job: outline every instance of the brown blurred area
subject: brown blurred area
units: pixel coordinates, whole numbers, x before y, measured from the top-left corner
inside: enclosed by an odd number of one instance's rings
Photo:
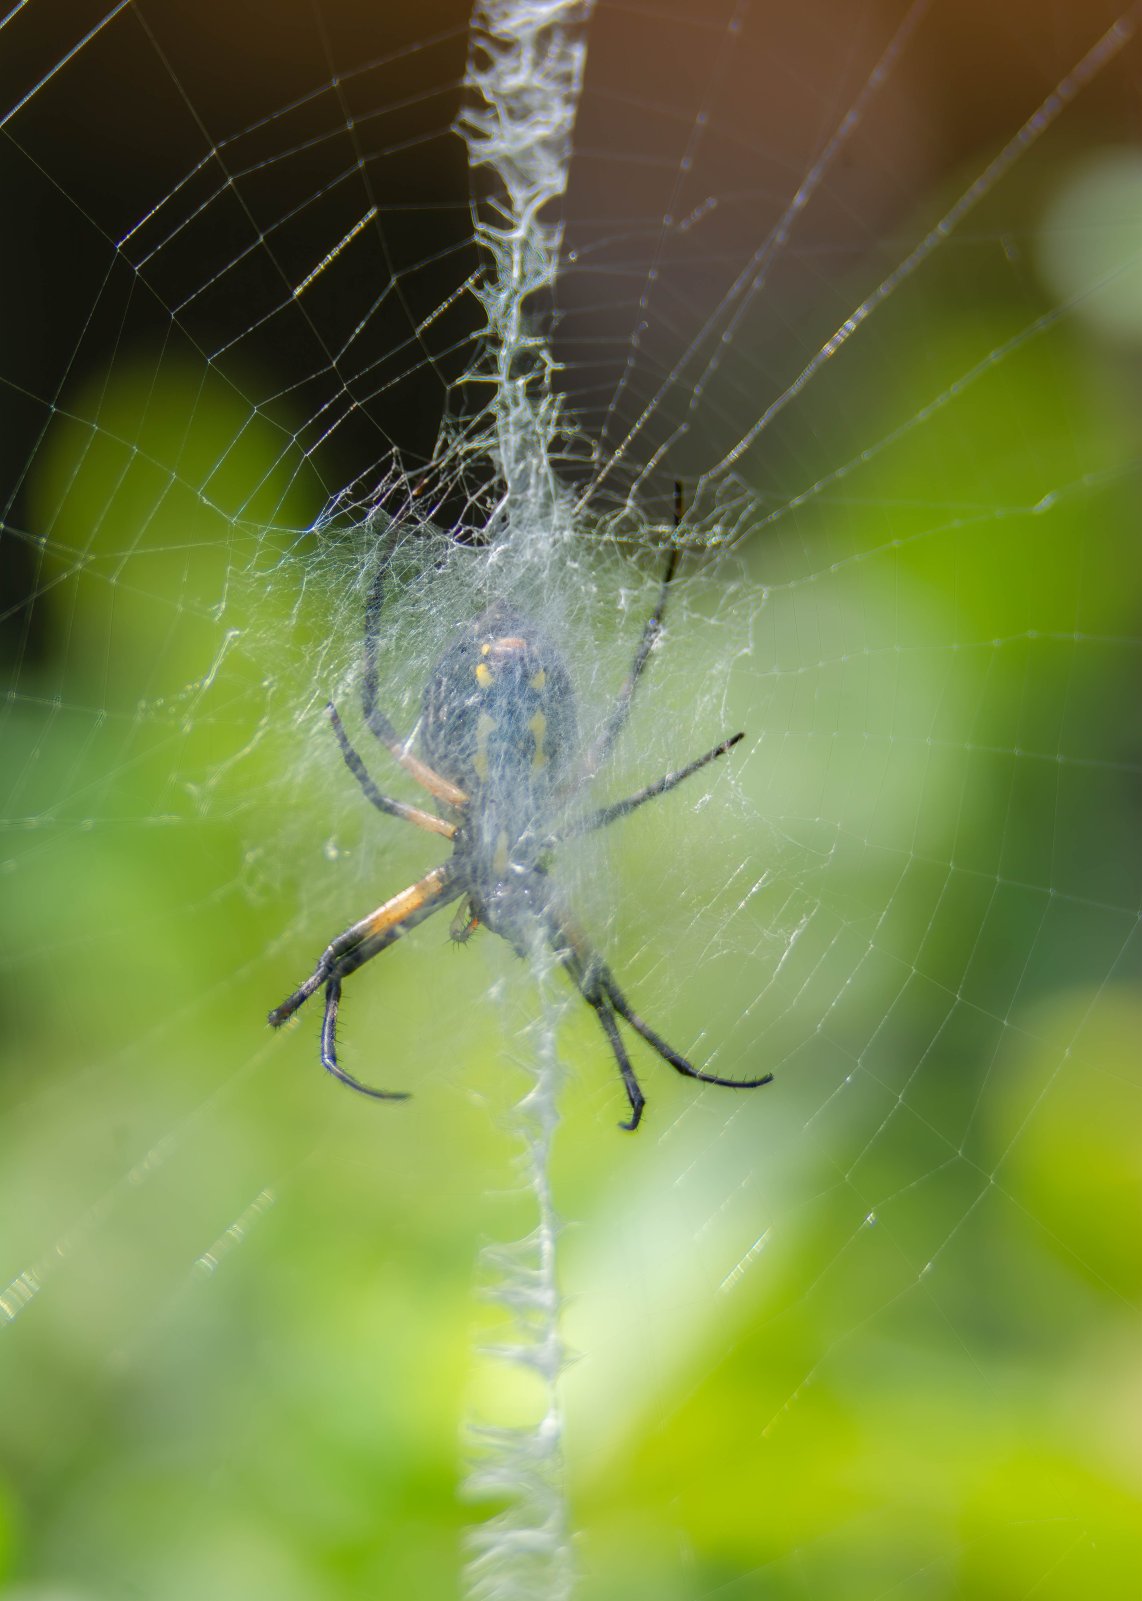
[[[245,5],[55,1],[13,13],[0,49],[0,106],[7,118],[0,162],[8,242],[0,257],[6,321],[0,401],[0,502],[7,526],[0,563],[0,612],[20,611],[29,579],[24,477],[54,405],[131,346],[185,337],[266,413],[319,418],[335,389],[353,396],[352,413],[330,438],[303,439],[330,487],[354,480],[395,445],[408,460],[427,459],[480,319],[465,295],[434,316],[475,266],[465,148],[453,132],[467,51],[467,7],[456,0],[368,7],[351,0],[255,0]],[[789,224],[789,236],[731,336],[749,351],[748,376],[729,358],[705,400],[702,430],[662,466],[663,494],[674,476],[695,474],[740,431],[742,395],[755,416],[875,285],[893,270],[949,201],[980,175],[1120,13],[1113,4],[1016,0],[945,4],[703,5],[675,0],[647,12],[602,2],[593,18],[567,211],[566,253],[553,338],[566,403],[599,453],[611,451],[654,386],[644,374],[669,372],[695,339],[716,341],[736,283],[773,229]],[[1138,129],[1138,43],[1133,41],[1067,111],[1063,139],[1072,148]],[[379,208],[375,227],[297,307],[281,304],[372,202]],[[787,217],[790,202],[830,139],[855,110],[860,114],[803,213]],[[637,451],[647,459],[688,405],[685,375]],[[44,617],[23,615],[18,648],[25,659],[46,648]],[[1019,165],[1025,190],[1036,162],[1061,159],[1055,139],[1030,143]],[[633,349],[641,352],[642,384],[615,404]],[[985,225],[998,241],[1012,218],[988,219],[987,200],[960,236]],[[799,448],[779,435],[770,462]]]

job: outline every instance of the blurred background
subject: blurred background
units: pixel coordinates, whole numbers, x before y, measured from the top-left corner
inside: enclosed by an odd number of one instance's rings
[[[569,427],[559,475],[577,494],[584,535],[549,584],[586,726],[606,714],[657,592],[653,533],[683,480],[694,547],[604,801],[744,728],[735,758],[620,827],[572,872],[586,918],[636,1007],[678,1048],[728,1077],[775,1072],[754,1095],[685,1083],[638,1049],[648,1117],[632,1139],[616,1071],[587,1008],[567,1007],[553,1179],[564,1295],[566,1472],[579,1594],[591,1601],[1126,1596],[1139,1569],[1139,921],[1138,550],[1142,193],[1136,14],[1090,3],[694,5],[596,7],[566,205],[565,269],[545,320]],[[479,333],[470,181],[456,119],[469,43],[464,5],[27,3],[0,22],[3,338],[0,361],[3,930],[0,994],[0,1595],[50,1601],[454,1596],[468,1528],[496,1508],[463,1500],[464,1422],[526,1418],[534,1397],[478,1349],[502,1332],[479,1290],[477,1251],[534,1227],[511,1129],[537,1003],[527,970],[488,935],[459,951],[433,922],[347,986],[341,1049],[362,1079],[416,1092],[391,1108],[348,1095],[319,1070],[316,1016],[273,1038],[263,1022],[333,934],[442,858],[437,845],[369,812],[332,748],[320,707],[335,692],[355,732],[361,618],[377,537],[353,512],[398,460],[412,479],[460,459],[438,503],[476,543],[490,479],[440,432],[475,406],[464,383]],[[392,588],[382,676],[393,721],[411,727],[425,677],[472,589],[446,580],[426,539]]]

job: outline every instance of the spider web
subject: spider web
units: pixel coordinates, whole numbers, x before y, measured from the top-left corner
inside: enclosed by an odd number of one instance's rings
[[[339,0],[225,7],[22,1],[0,19],[0,148],[7,216],[2,455],[6,942],[3,955],[4,1479],[0,1486],[0,1593],[37,1597],[453,1595],[468,1524],[513,1531],[514,1548],[469,1556],[472,1594],[556,1594],[572,1542],[581,1597],[1054,1597],[1121,1592],[1137,1560],[1138,1251],[1137,388],[1142,319],[1137,11],[1126,6],[674,3],[559,8],[586,53],[563,196],[532,222],[562,226],[510,340],[497,327],[480,229],[500,214],[496,172],[472,169],[456,120],[474,107],[467,7],[364,8]],[[319,1072],[315,1016],[274,1038],[263,1020],[335,933],[441,860],[440,844],[371,813],[340,762],[323,711],[332,696],[382,788],[416,799],[361,729],[362,610],[383,563],[382,704],[402,731],[455,624],[509,592],[565,651],[586,738],[606,724],[675,538],[684,548],[663,638],[592,805],[625,795],[742,728],[744,743],[675,792],[560,858],[569,900],[647,1021],[706,1071],[776,1079],[755,1093],[695,1085],[632,1044],[648,1112],[635,1138],[615,1130],[626,1101],[593,1016],[487,934],[458,951],[433,921],[346,985],[340,1050],[364,1080],[416,1092],[408,1106],[373,1107]],[[484,1242],[536,1240],[516,1105],[557,1074],[561,1122],[547,1167],[564,1308],[519,1299],[534,1256]],[[519,1318],[577,1358],[559,1380],[561,1450],[537,1460],[535,1377],[471,1353],[518,1342]],[[460,1419],[492,1425],[510,1468],[458,1506]],[[528,404],[504,423],[513,382]]]

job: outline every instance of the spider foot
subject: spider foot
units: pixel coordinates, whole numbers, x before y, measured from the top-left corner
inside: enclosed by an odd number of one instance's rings
[[[374,1099],[388,1101],[404,1101],[412,1098],[411,1092],[400,1092],[388,1091],[365,1085],[340,1069],[330,1068],[328,1064],[324,1063],[327,1069],[343,1084],[361,1094]]]
[[[314,971],[296,990],[268,1013],[268,1024],[274,1028],[279,1028],[292,1017],[297,1010],[312,996],[325,980],[326,976],[325,958]]]
[[[645,1099],[639,1092],[637,1099],[631,1096],[631,1116],[628,1120],[620,1121],[618,1125],[623,1131],[632,1132],[636,1131],[640,1124],[645,1104]]]

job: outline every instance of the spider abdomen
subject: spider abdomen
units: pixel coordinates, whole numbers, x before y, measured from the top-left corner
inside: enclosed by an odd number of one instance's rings
[[[520,833],[546,808],[553,790],[567,772],[577,741],[575,704],[570,678],[559,653],[524,615],[499,604],[477,617],[440,658],[425,689],[421,738],[425,758],[433,768],[464,790],[478,806],[519,817]]]

